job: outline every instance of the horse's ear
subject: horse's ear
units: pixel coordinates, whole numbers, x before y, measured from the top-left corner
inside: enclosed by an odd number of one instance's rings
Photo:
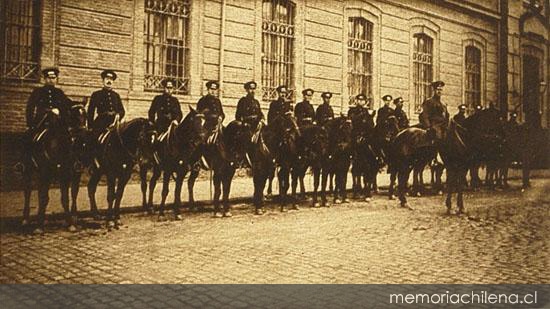
[[[374,117],[375,116],[377,111],[375,110],[374,109],[372,116]]]
[[[189,106],[190,112],[192,113],[196,113],[196,111],[190,104]]]

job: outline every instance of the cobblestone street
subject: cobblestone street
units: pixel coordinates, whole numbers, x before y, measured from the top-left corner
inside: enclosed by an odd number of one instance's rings
[[[398,208],[396,201],[388,201],[386,196],[377,195],[371,203],[356,201],[327,208],[309,208],[305,203],[299,211],[280,213],[275,205],[270,205],[265,216],[254,216],[251,205],[235,204],[233,218],[213,219],[210,213],[185,213],[183,221],[157,222],[157,215],[130,214],[123,216],[124,227],[110,232],[87,218],[80,232],[70,233],[59,227],[50,225],[45,235],[37,236],[8,231],[1,234],[0,283],[550,283],[550,195],[550,181],[546,179],[533,179],[533,188],[523,193],[516,189],[505,192],[467,192],[465,198],[468,215],[444,215],[443,196],[410,198],[414,211]],[[519,182],[515,181],[511,184],[517,189]]]

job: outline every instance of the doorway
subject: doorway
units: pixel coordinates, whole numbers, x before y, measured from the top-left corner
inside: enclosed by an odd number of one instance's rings
[[[523,111],[526,123],[537,128],[541,126],[540,104],[540,95],[539,91],[540,83],[540,61],[537,57],[525,55],[523,57]]]

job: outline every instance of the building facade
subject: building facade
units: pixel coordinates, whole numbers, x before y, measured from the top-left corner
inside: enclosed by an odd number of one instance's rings
[[[190,0],[1,0],[0,133],[23,132],[25,103],[33,87],[40,85],[39,68],[58,65],[60,72],[59,85],[72,99],[85,102],[92,92],[101,87],[100,72],[107,67],[116,70],[119,77],[114,86],[122,98],[129,117],[145,117],[152,99],[160,90],[160,81],[166,77],[176,77],[180,102],[193,107],[204,91],[206,80],[219,80],[221,84],[220,98],[231,121],[238,99],[244,94],[243,83],[250,80],[258,81],[262,106],[266,109],[277,85],[285,84],[295,91],[295,98],[299,101],[301,89],[312,88],[317,92],[313,103],[321,104],[321,91],[331,91],[336,112],[347,111],[350,98],[359,93],[366,93],[375,108],[381,105],[381,97],[386,94],[405,99],[405,110],[413,120],[417,117],[423,100],[431,95],[430,82],[434,80],[446,81],[444,100],[453,114],[462,102],[472,108],[476,104],[488,105],[492,100],[503,110],[517,110],[522,121],[538,122],[545,128],[550,127],[549,94],[549,24],[550,6],[548,0],[469,0],[409,1],[387,0]]]

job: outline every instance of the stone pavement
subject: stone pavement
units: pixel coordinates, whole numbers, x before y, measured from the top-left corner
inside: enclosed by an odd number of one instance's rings
[[[305,206],[300,210],[281,214],[273,204],[265,216],[255,216],[247,205],[237,205],[233,218],[213,219],[210,213],[185,213],[183,221],[158,222],[155,216],[136,214],[122,216],[125,224],[120,230],[108,231],[90,219],[85,219],[83,228],[77,233],[66,232],[60,225],[49,225],[44,236],[36,236],[10,231],[0,234],[0,283],[550,283],[550,195],[550,180],[534,179],[533,188],[523,193],[518,190],[519,181],[511,182],[515,190],[503,192],[468,192],[465,197],[468,215],[444,215],[443,196],[410,198],[415,211],[399,208],[396,201],[389,201],[383,196],[378,196],[370,203],[356,201],[327,208],[310,208]]]

